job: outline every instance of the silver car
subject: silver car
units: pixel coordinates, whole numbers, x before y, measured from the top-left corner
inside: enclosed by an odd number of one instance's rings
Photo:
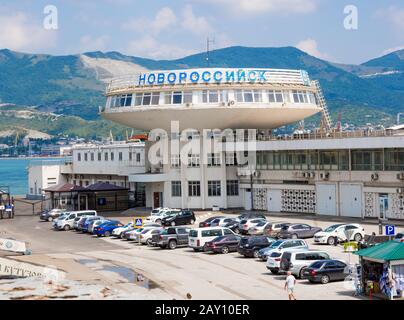
[[[280,266],[280,271],[283,272],[291,271],[293,275],[302,279],[304,270],[311,264],[316,261],[327,260],[332,259],[327,252],[323,251],[304,249],[290,249],[284,251],[281,257]]]

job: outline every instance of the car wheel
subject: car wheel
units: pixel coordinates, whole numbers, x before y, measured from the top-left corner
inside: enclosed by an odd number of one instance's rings
[[[274,274],[278,274],[279,271],[276,269],[270,269],[271,273]]]
[[[292,234],[291,237],[293,239],[297,239],[298,237],[298,235],[296,234]]]
[[[174,240],[170,240],[168,245],[170,249],[175,249],[177,246],[177,242]]]
[[[47,221],[50,222],[54,221],[53,220],[53,218],[52,217],[48,217]]]
[[[322,275],[321,278],[321,283],[323,284],[327,284],[330,280],[329,276],[327,275]]]
[[[151,239],[147,239],[146,244],[149,246],[153,245],[152,244],[152,240]]]
[[[253,251],[253,257],[255,258],[259,258],[259,250],[257,249]]]
[[[354,241],[358,242],[362,240],[362,235],[360,233],[356,233],[358,234],[355,234],[354,239]]]
[[[201,250],[197,248],[193,248],[193,249],[195,252],[199,252]]]
[[[155,222],[159,224],[161,224],[161,219],[157,219]]]
[[[176,225],[175,221],[172,221],[171,224],[171,226],[175,226]]]
[[[228,254],[229,252],[229,248],[227,246],[223,246],[225,247],[222,247],[221,252],[224,254]]]
[[[165,249],[166,247],[166,245],[160,245],[158,246],[162,249]]]
[[[304,272],[306,268],[303,267],[303,269],[302,267],[299,273],[299,278],[302,279],[303,279],[304,275]]]
[[[108,231],[107,230],[104,234],[105,237],[109,237],[110,236],[110,232]]]
[[[193,219],[192,220],[191,218],[190,223],[192,226],[195,222],[195,220]]]
[[[329,237],[327,240],[327,244],[330,245],[334,245],[335,243],[335,238],[333,237]]]
[[[99,234],[97,234],[97,237],[101,237],[101,235]]]
[[[70,225],[65,225],[63,229],[66,231],[69,231],[70,229]]]

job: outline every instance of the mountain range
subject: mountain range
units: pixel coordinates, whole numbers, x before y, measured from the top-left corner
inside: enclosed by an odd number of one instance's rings
[[[0,103],[0,130],[10,129],[10,124],[40,131],[55,135],[59,129],[64,133],[76,134],[86,137],[94,136],[94,129],[107,128],[121,134],[125,128],[101,120],[98,114],[98,106],[103,105],[105,84],[113,77],[143,70],[172,69],[207,67],[206,53],[201,53],[174,60],[155,60],[125,55],[118,52],[90,52],[74,55],[57,56],[42,54],[29,54],[3,49],[0,53]],[[387,125],[394,123],[396,113],[404,111],[404,50],[394,52],[358,65],[338,64],[319,59],[293,47],[269,48],[256,48],[239,46],[210,51],[209,67],[242,67],[302,69],[307,70],[311,78],[320,81],[334,121],[338,112],[342,112],[342,122],[358,125],[381,123]],[[21,121],[21,110],[25,110],[37,115],[37,119],[51,115],[53,126],[48,125],[50,120],[33,122]],[[1,117],[7,111],[8,117]],[[58,120],[64,124],[57,126]],[[66,129],[66,122],[70,127]]]

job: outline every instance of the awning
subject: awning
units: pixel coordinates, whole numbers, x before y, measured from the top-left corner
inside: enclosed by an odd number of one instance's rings
[[[389,241],[374,246],[369,248],[363,249],[353,253],[366,259],[376,261],[385,261],[404,260],[404,242],[393,241]]]

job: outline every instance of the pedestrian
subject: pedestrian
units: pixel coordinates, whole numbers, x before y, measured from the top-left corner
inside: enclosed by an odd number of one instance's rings
[[[295,296],[294,295],[294,288],[296,284],[296,279],[292,274],[290,270],[289,272],[288,270],[284,288],[286,291],[287,289],[289,300],[296,300]]]

